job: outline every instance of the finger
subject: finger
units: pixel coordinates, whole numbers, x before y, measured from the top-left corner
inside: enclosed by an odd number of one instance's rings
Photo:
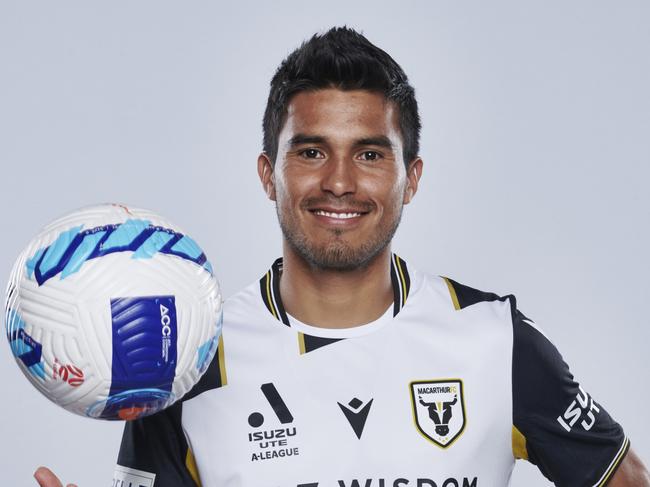
[[[60,481],[52,471],[45,467],[41,466],[35,471],[34,476],[38,483],[40,487],[63,487]]]

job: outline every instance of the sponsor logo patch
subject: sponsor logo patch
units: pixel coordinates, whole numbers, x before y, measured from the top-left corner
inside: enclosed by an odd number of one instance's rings
[[[460,478],[450,477],[444,480],[435,481],[429,478],[422,477],[418,478],[406,478],[402,477],[394,479],[380,478],[370,478],[362,479],[358,478],[347,480],[338,480],[337,487],[405,487],[409,486],[416,487],[478,487],[478,477],[464,477]],[[298,484],[297,487],[320,487],[319,482]]]
[[[264,429],[260,429],[265,423],[266,419],[262,413],[257,411],[250,414],[248,418],[248,423],[254,430],[248,433],[248,439],[253,449],[251,456],[252,462],[297,456],[301,453],[296,445],[297,428],[291,425],[294,421],[294,417],[273,383],[266,383],[261,386],[261,390],[277,419],[283,427],[277,428],[267,424]]]
[[[112,487],[154,487],[156,474],[126,467],[120,465],[116,465],[112,483]]]
[[[556,418],[559,423],[569,434],[577,421],[583,418],[579,424],[585,431],[589,431],[595,423],[598,414],[600,410],[593,398],[579,386],[579,391],[575,398],[562,415]]]
[[[466,423],[466,416],[464,400],[463,384],[460,379],[440,379],[436,380],[415,381],[410,383],[410,395],[415,425],[419,433],[432,442],[442,448],[447,448],[463,433]]]

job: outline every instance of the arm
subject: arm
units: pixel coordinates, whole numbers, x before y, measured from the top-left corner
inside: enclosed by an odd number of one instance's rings
[[[630,448],[630,450],[613,476],[609,484],[609,487],[650,487],[650,474],[638,456]]]
[[[513,341],[513,451],[515,458],[523,458],[536,465],[545,476],[558,486],[571,487],[579,485],[603,487],[611,482],[629,452],[629,441],[622,428],[607,412],[601,403],[597,403],[577,382],[557,349],[539,329],[513,306],[512,314],[514,334]]]
[[[145,478],[157,487],[196,487],[201,485],[193,454],[187,441],[182,426],[182,414],[183,404],[180,400],[168,408],[150,416],[126,422],[113,481],[115,485],[138,485],[137,480],[141,477]]]

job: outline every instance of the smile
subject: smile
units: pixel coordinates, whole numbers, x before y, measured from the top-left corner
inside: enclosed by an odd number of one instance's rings
[[[362,215],[362,213],[356,212],[344,212],[340,213],[336,212],[330,212],[322,210],[316,210],[312,212],[319,216],[324,216],[330,218],[340,219],[344,220],[345,219],[349,219],[358,217]]]

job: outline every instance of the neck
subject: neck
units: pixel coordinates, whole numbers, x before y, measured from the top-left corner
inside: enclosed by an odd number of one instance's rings
[[[283,304],[287,312],[303,323],[324,328],[347,328],[367,324],[382,316],[393,300],[392,282],[390,277],[391,261],[391,252],[389,246],[368,265],[357,270],[341,271],[315,268],[294,252],[285,241],[282,276],[280,282],[280,290]]]

